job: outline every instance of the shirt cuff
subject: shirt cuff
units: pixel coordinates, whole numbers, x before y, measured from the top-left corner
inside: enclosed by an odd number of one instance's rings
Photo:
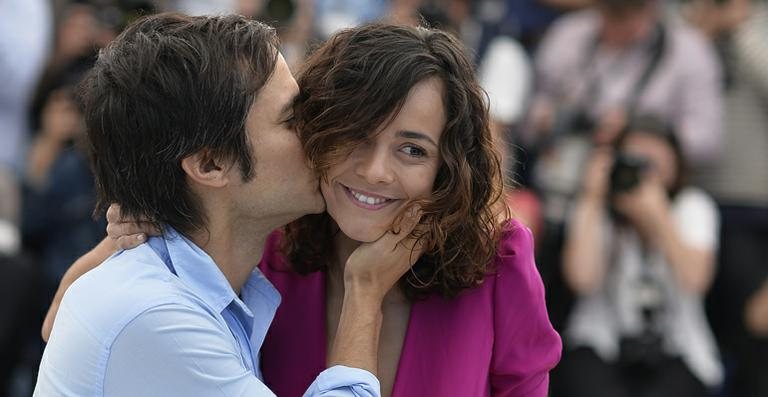
[[[362,369],[337,365],[327,369],[320,373],[304,395],[306,397],[312,397],[330,395],[336,396],[339,395],[361,397],[381,397],[379,380],[370,372]]]

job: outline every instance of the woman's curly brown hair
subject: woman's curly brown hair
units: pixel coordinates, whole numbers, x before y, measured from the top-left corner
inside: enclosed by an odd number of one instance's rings
[[[295,123],[308,158],[320,175],[325,177],[329,168],[342,161],[358,145],[369,140],[398,114],[411,89],[418,83],[434,76],[443,81],[447,121],[439,146],[441,163],[430,200],[422,203],[422,232],[417,237],[423,240],[426,251],[400,283],[408,298],[415,299],[435,292],[447,298],[455,296],[462,290],[478,285],[488,273],[496,251],[501,229],[497,212],[503,189],[499,158],[494,148],[489,128],[489,117],[484,92],[478,84],[472,65],[459,41],[447,33],[436,30],[384,24],[370,24],[341,31],[333,36],[310,56],[298,78],[300,92],[294,106]],[[306,216],[286,226],[283,248],[294,269],[302,274],[325,269],[335,258],[334,235],[340,231],[328,213]]]

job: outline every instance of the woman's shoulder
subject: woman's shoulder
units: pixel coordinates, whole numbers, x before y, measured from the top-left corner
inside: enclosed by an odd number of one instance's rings
[[[520,364],[520,360],[524,360],[529,371],[528,377],[530,382],[536,383],[545,378],[545,374],[559,362],[562,345],[560,337],[551,325],[546,307],[544,285],[534,259],[534,243],[532,231],[518,220],[508,220],[504,226],[495,262],[495,271],[492,275],[493,300],[494,326],[497,332],[516,336],[500,342],[495,348],[500,358],[495,364],[495,370],[505,372]]]
[[[517,219],[511,218],[503,222],[496,258],[496,259],[507,257],[525,257],[533,254],[534,241],[533,240],[533,235],[530,229]]]
[[[519,298],[526,298],[532,292],[536,292],[534,296],[543,291],[543,284],[534,257],[534,242],[533,235],[530,229],[519,221],[511,218],[504,225],[494,262],[491,267],[491,275],[494,279],[496,294],[515,294],[522,292]],[[507,288],[507,286],[514,286],[514,288]]]

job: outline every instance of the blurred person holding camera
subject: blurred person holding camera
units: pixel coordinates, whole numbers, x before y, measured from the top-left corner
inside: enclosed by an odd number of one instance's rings
[[[540,193],[543,218],[543,231],[539,249],[540,262],[550,288],[550,310],[558,324],[566,318],[571,295],[561,277],[560,264],[566,217],[579,189],[590,154],[595,145],[612,144],[634,114],[653,114],[673,126],[686,157],[693,167],[716,160],[720,152],[722,109],[720,68],[714,49],[699,31],[682,23],[676,23],[665,17],[661,0],[596,0],[592,6],[561,17],[551,27],[541,44],[535,58],[536,85],[525,125],[521,132],[521,144],[530,152],[529,181]]]
[[[718,48],[723,61],[725,80],[725,136],[721,161],[697,175],[703,186],[712,193],[720,206],[723,222],[719,260],[721,264],[708,302],[713,326],[720,340],[729,363],[729,391],[736,396],[768,396],[768,310],[768,196],[768,60],[768,3],[761,0],[694,0],[685,8],[685,16],[710,37]]]
[[[583,185],[568,225],[564,251],[563,270],[566,282],[576,293],[577,301],[565,331],[565,356],[552,385],[558,396],[706,396],[720,385],[723,375],[716,346],[705,316],[702,301],[714,273],[718,238],[719,220],[715,203],[704,192],[685,183],[685,159],[675,133],[663,123],[653,118],[643,117],[632,122],[618,139],[616,152],[602,148],[596,150],[590,159]]]

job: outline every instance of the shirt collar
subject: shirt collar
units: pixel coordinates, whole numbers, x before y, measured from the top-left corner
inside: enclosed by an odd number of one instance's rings
[[[220,269],[209,255],[191,241],[168,225],[163,238],[168,254],[168,260],[178,277],[187,285],[202,299],[217,312],[220,313],[233,302],[252,321],[254,314],[251,308],[262,303],[258,300],[265,300],[268,305],[276,308],[280,301],[280,297],[277,291],[261,273],[258,269],[255,269],[244,285],[242,291],[244,302],[236,294]]]
[[[251,332],[251,342],[259,351],[267,332],[271,324],[281,300],[280,294],[277,290],[256,267],[251,275],[243,287],[241,295],[246,307],[252,309],[246,323]]]

